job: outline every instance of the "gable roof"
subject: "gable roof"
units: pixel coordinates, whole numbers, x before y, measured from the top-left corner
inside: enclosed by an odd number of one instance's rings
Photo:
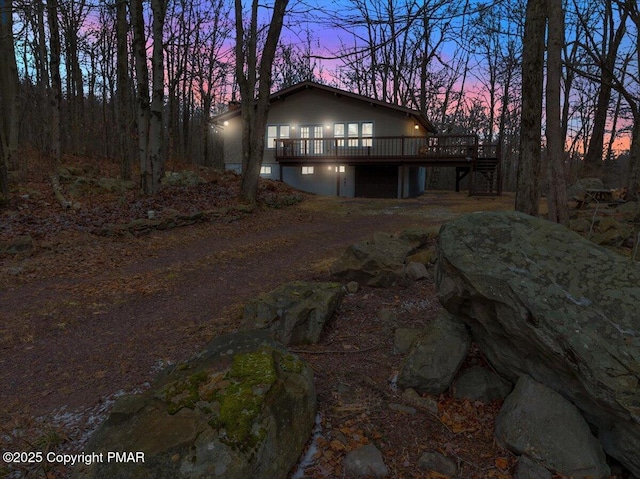
[[[303,91],[316,89],[330,93],[338,97],[343,97],[367,103],[372,106],[377,106],[390,109],[404,114],[409,117],[413,117],[416,122],[425,128],[425,130],[433,133],[437,133],[435,126],[428,120],[424,114],[417,110],[374,99],[361,95],[311,81],[305,81],[281,90],[270,95],[270,103],[272,104]],[[241,108],[235,108],[214,117],[213,120],[216,123],[226,121],[241,114]]]

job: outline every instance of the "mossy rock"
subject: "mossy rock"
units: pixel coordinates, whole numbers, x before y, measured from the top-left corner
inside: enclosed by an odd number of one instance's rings
[[[208,345],[206,349],[187,362],[160,373],[151,389],[140,395],[128,396],[118,401],[107,419],[90,440],[87,449],[97,453],[111,451],[144,451],[144,462],[118,463],[106,461],[76,468],[73,478],[223,478],[227,479],[264,478],[285,478],[298,459],[310,435],[315,419],[316,402],[311,368],[305,362],[289,352],[265,331],[252,331],[221,336]]]
[[[317,343],[320,338],[325,323],[331,318],[341,302],[343,293],[341,284],[333,282],[314,282],[294,281],[281,286],[274,290],[251,300],[246,303],[243,315],[243,328],[248,329],[268,329],[277,340],[287,345]]]

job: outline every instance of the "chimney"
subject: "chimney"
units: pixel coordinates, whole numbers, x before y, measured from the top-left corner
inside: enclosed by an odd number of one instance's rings
[[[235,110],[239,108],[241,104],[240,101],[232,100],[228,102],[228,110],[230,111]]]

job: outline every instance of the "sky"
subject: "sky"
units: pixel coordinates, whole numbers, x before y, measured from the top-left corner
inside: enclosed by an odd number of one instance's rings
[[[321,65],[323,81],[336,84],[335,74],[344,62],[337,57],[342,47],[353,47],[355,40],[351,23],[356,17],[356,12],[352,6],[354,0],[290,0],[290,11],[283,34],[282,42],[299,45],[309,41],[314,54],[314,60]],[[447,41],[443,42],[438,52],[438,61],[434,61],[434,65],[447,66],[454,64],[461,56],[459,38],[453,36]],[[486,91],[477,78],[485,75],[477,58],[472,61],[471,65],[476,65],[466,78],[465,89],[473,98],[482,100],[487,97]],[[452,15],[448,17],[444,9],[455,2],[444,2],[443,6],[434,13],[434,17],[442,16],[441,21],[449,25],[457,26],[466,21],[465,17]],[[99,26],[103,20],[94,16],[87,19],[88,27],[81,32],[88,34],[92,27]],[[517,0],[495,0],[495,3],[511,7]],[[405,0],[393,2],[396,13],[401,12]],[[579,120],[574,117],[571,125],[574,130],[580,130]],[[227,41],[227,55],[232,54],[233,38]],[[261,8],[261,15],[266,19],[270,14],[269,8]],[[359,0],[365,2],[370,9],[376,3],[386,3],[369,0]],[[615,144],[623,148],[629,141],[621,139]],[[515,27],[502,19],[502,28]],[[427,4],[433,4],[437,0],[426,0]],[[202,0],[205,5],[212,0]],[[233,22],[231,10],[229,22]],[[357,30],[365,34],[362,27]],[[19,51],[18,56],[19,62],[22,56]],[[459,79],[457,85],[459,90],[461,83]],[[16,28],[22,28],[19,21]],[[454,5],[463,5],[460,1]],[[436,30],[434,38],[438,36]],[[464,25],[468,29],[470,25]]]

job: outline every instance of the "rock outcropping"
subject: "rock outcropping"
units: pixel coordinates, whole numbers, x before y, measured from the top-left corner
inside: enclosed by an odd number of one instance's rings
[[[374,287],[388,287],[402,283],[406,277],[405,258],[416,249],[419,243],[408,239],[402,238],[386,233],[377,233],[370,239],[350,246],[332,266],[331,271],[333,278],[344,281],[354,281]]]
[[[219,336],[199,355],[161,375],[149,391],[142,394],[127,396],[117,402],[109,416],[90,440],[86,450],[106,455],[107,451],[139,451],[144,453],[144,462],[100,462],[87,466],[83,465],[74,471],[74,478],[104,478],[115,479],[146,478],[200,479],[207,478],[243,479],[250,478],[285,478],[298,459],[309,437],[315,420],[316,400],[311,368],[273,340],[266,330]]]
[[[514,390],[507,398],[496,420],[496,437],[511,450],[527,457],[567,476],[574,478],[585,478],[604,479],[609,477],[610,473],[602,447],[591,433],[588,425],[576,407],[557,393],[534,381],[526,375],[520,378]]]
[[[422,393],[439,394],[445,391],[451,383],[456,373],[462,364],[468,352],[470,344],[470,338],[465,326],[462,322],[445,311],[440,314],[433,322],[429,323],[412,345],[410,350],[404,360],[398,378],[398,386],[403,389],[412,388]]]
[[[292,345],[318,342],[324,325],[332,316],[341,302],[342,296],[342,284],[328,282],[324,283],[296,281],[281,286],[270,292],[248,301],[245,305],[243,317],[243,329],[268,329],[276,339],[286,345]]]
[[[475,340],[494,367],[514,382],[521,376],[527,375],[571,401],[595,428],[606,452],[618,460],[636,476],[640,476],[640,301],[640,267],[627,259],[596,245],[560,225],[515,212],[476,213],[463,216],[443,226],[439,234],[436,279],[440,300],[447,310],[463,319],[470,327]]]

